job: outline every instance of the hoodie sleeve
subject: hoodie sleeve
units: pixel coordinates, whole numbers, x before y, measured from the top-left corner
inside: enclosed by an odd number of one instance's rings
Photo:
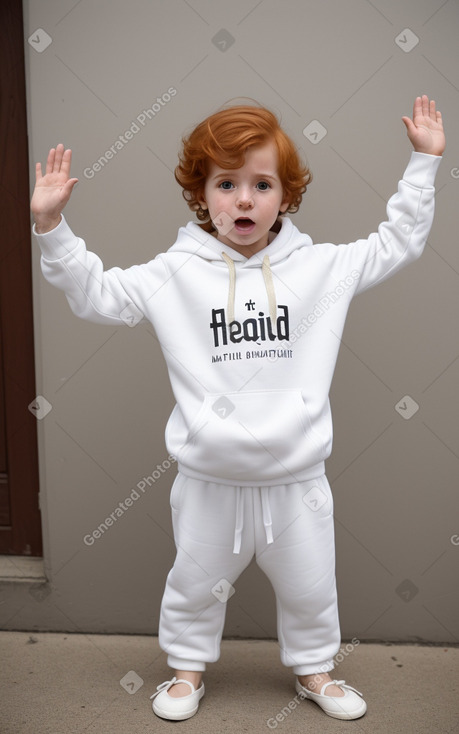
[[[390,198],[387,204],[387,220],[378,226],[378,230],[367,238],[339,247],[340,253],[346,262],[346,271],[354,269],[359,277],[356,294],[360,293],[371,287],[383,282],[422,254],[432,224],[434,212],[434,179],[442,157],[412,151],[409,163],[399,184],[397,193]]]
[[[46,280],[64,292],[71,309],[75,315],[95,323],[117,325],[125,324],[131,326],[147,321],[148,301],[166,280],[166,272],[160,256],[144,265],[136,265],[124,270],[118,267],[105,270],[101,259],[94,253],[86,249],[85,241],[74,234],[62,214],[62,219],[58,226],[46,234],[38,234],[34,224],[33,231],[41,250],[41,269]]]

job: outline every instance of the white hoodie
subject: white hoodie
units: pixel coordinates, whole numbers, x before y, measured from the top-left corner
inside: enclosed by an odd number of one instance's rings
[[[353,296],[383,281],[421,255],[432,224],[434,209],[434,179],[441,157],[413,152],[397,193],[387,203],[388,220],[367,238],[345,245],[315,244],[286,217],[281,217],[279,233],[271,232],[268,247],[248,259],[190,222],[179,230],[175,245],[146,264],[104,271],[102,261],[72,232],[64,218],[53,231],[36,236],[42,252],[41,267],[46,280],[64,291],[73,312],[80,317],[101,324],[115,325],[151,322],[159,339],[167,365],[176,403],[166,427],[166,448],[177,459],[179,471],[200,479],[238,486],[264,486],[302,481],[322,475],[333,443],[329,393],[347,311]]]

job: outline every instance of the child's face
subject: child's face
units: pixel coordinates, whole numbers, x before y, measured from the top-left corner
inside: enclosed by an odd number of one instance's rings
[[[237,169],[224,169],[212,162],[205,184],[204,198],[200,203],[203,208],[207,208],[218,233],[217,239],[244,255],[250,257],[268,245],[268,232],[278,217],[279,211],[285,212],[290,204],[284,197],[283,188],[277,172],[277,149],[273,140],[264,145],[248,149],[243,166]]]

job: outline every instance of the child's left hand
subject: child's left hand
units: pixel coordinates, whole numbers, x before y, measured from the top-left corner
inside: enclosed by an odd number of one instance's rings
[[[414,103],[413,110],[413,120],[405,116],[402,119],[407,129],[408,136],[416,152],[441,156],[445,148],[445,137],[443,129],[442,117],[441,112],[436,110],[435,101],[429,99],[426,94],[421,97],[417,97]]]

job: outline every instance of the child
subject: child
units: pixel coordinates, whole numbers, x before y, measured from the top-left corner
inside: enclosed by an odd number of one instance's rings
[[[254,556],[276,592],[279,640],[282,664],[293,668],[297,693],[316,702],[330,717],[355,720],[367,711],[361,692],[329,676],[340,642],[335,577],[333,500],[323,464],[331,453],[332,427],[328,396],[348,307],[353,296],[384,280],[421,255],[432,223],[434,207],[434,179],[445,145],[441,114],[425,95],[415,100],[412,118],[402,117],[414,150],[397,193],[387,203],[388,220],[366,239],[347,245],[315,244],[284,215],[297,210],[311,176],[272,113],[260,107],[238,106],[217,112],[199,125],[186,140],[176,175],[184,196],[202,224],[191,222],[179,230],[175,245],[146,264],[104,271],[102,262],[71,230],[61,214],[78,179],[70,178],[71,151],[60,145],[49,152],[45,177],[38,163],[31,207],[35,220],[34,231],[42,252],[41,266],[45,279],[64,291],[73,313],[94,322],[114,325],[151,321],[162,346],[176,402],[166,428],[166,446],[179,464],[170,499],[177,555],[167,581],[161,608],[159,641],[176,676],[159,686],[152,697],[155,714],[167,719],[186,719],[195,714],[204,693],[203,670],[218,659],[227,601],[236,580]]]

